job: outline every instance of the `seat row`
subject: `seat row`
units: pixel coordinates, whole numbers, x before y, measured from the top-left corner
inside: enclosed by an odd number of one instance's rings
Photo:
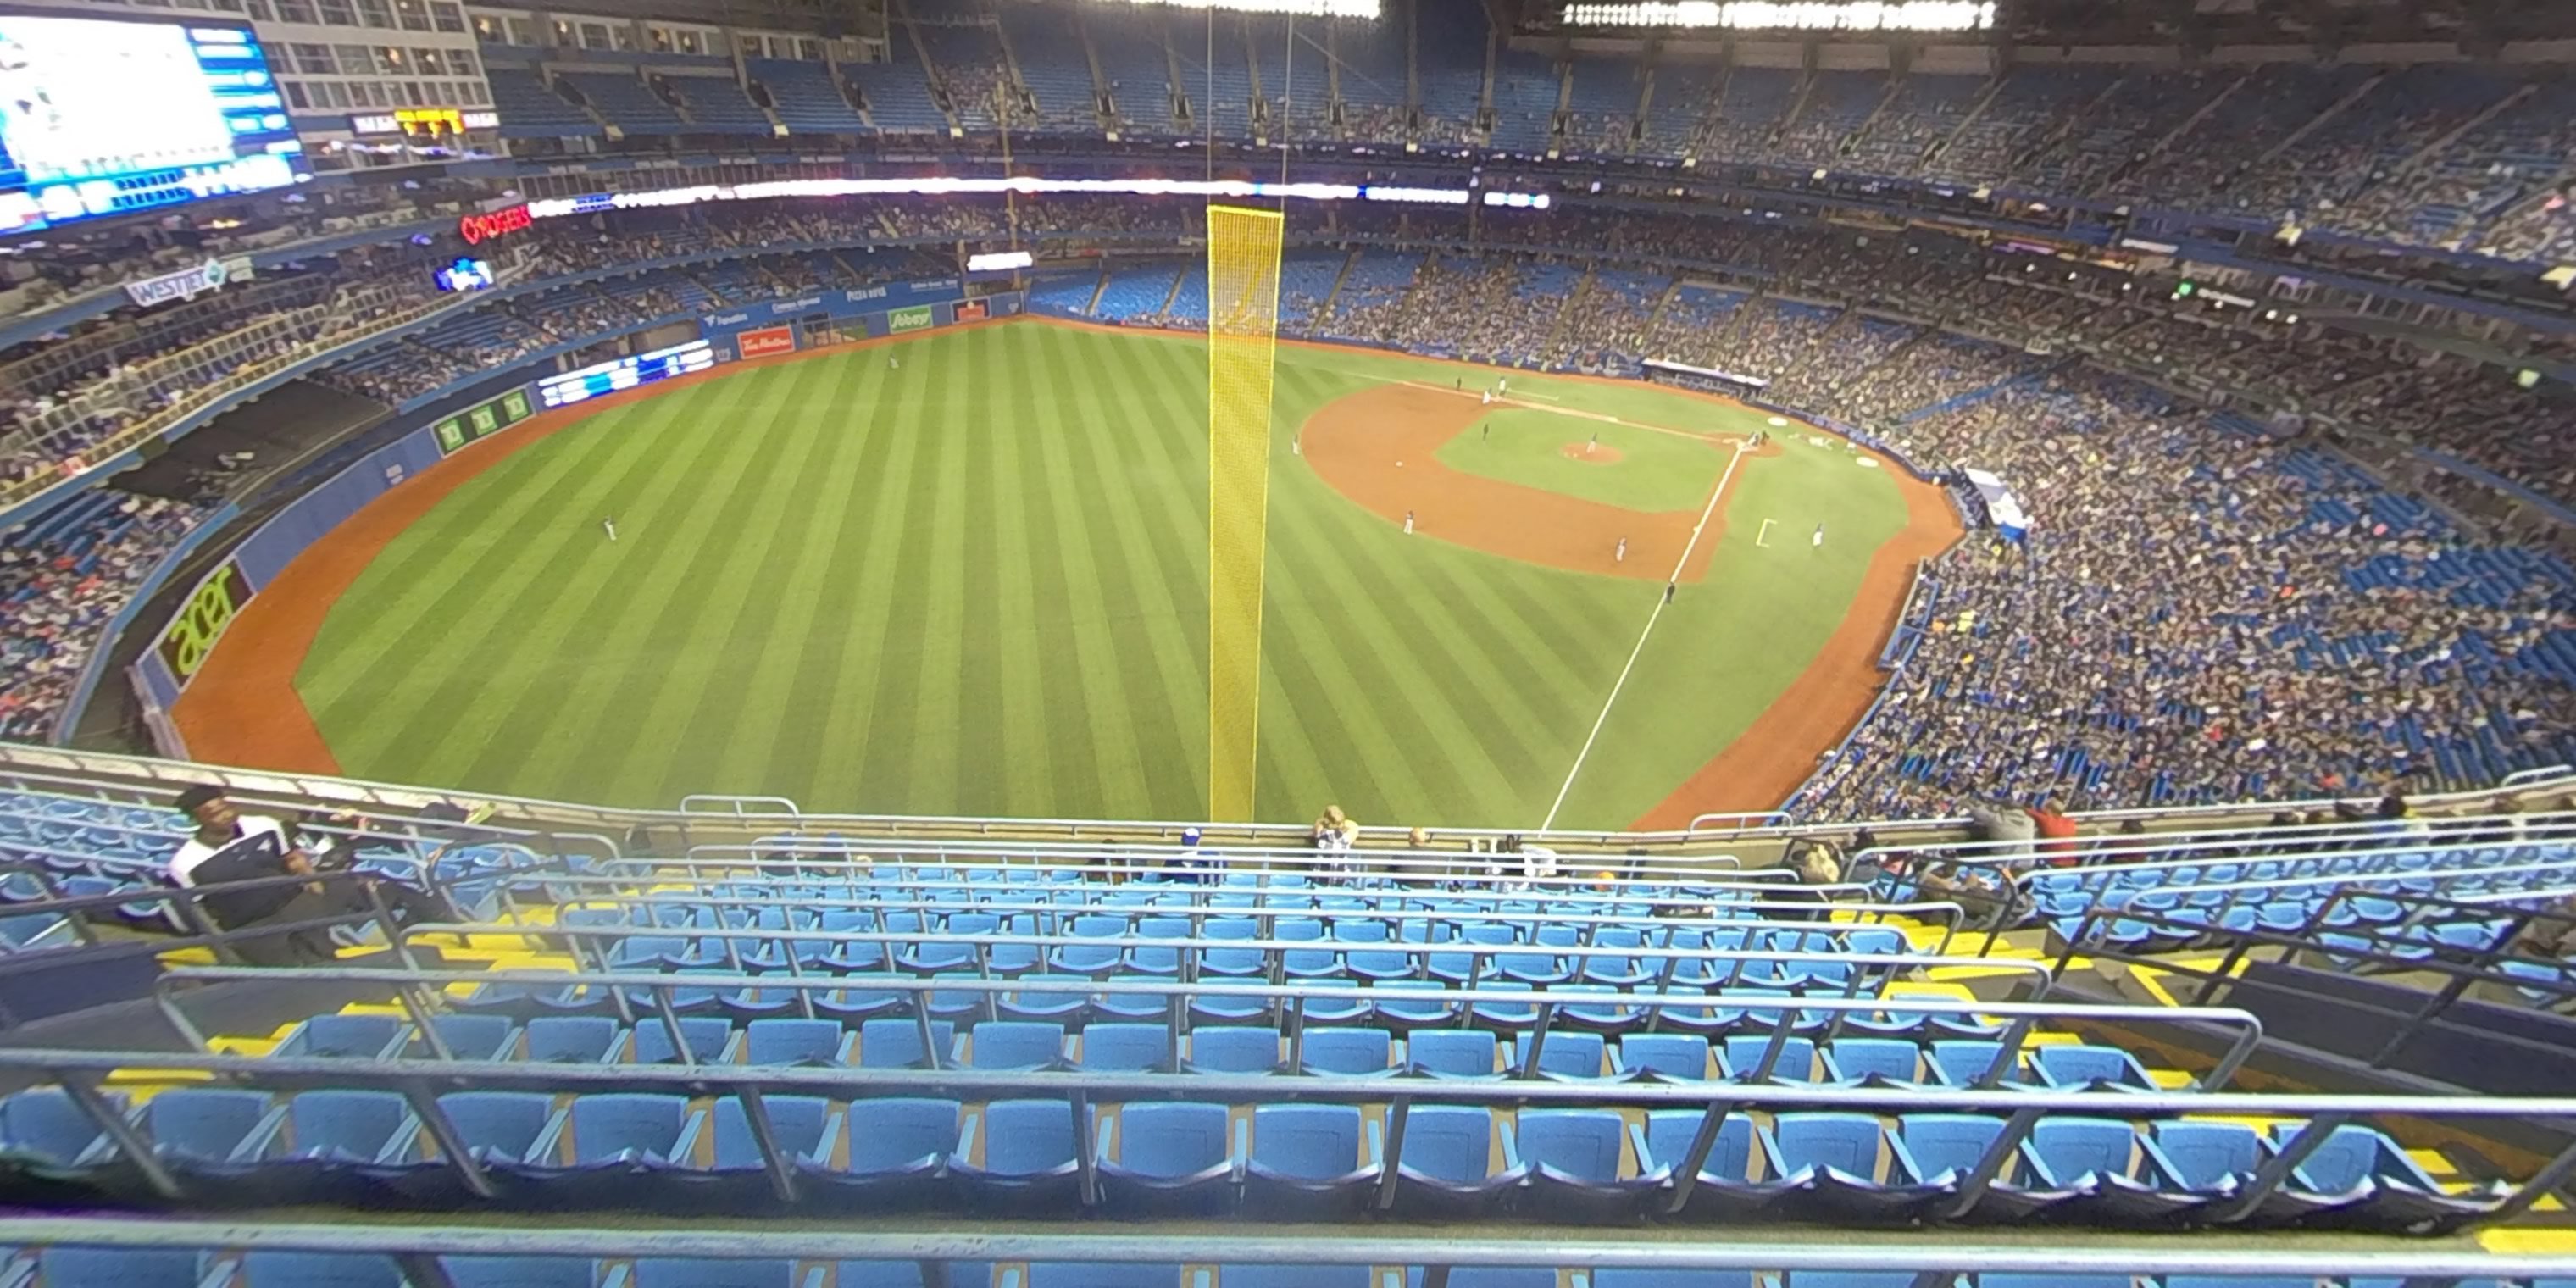
[[[64,1245],[19,1252],[0,1268],[0,1283],[12,1288],[52,1288],[113,1283],[122,1288],[414,1288],[394,1258],[378,1254],[111,1249]],[[451,1288],[925,1288],[919,1263],[850,1261],[810,1263],[778,1259],[671,1259],[595,1260],[574,1257],[461,1255],[438,1258]],[[1420,1288],[1426,1268],[1341,1265],[1220,1265],[950,1262],[943,1265],[950,1288]],[[1910,1272],[1576,1269],[1535,1267],[1453,1267],[1446,1278],[1451,1288],[1913,1288],[1918,1279]],[[2149,1280],[2123,1275],[1991,1273],[1945,1277],[1938,1288],[2401,1288],[2397,1278],[2299,1279],[2220,1275],[2179,1275]],[[2576,1288],[2576,1277],[2536,1280],[2527,1288]],[[2526,1288],[2488,1280],[2468,1280],[2458,1288]]]
[[[1629,1034],[1614,1041],[1579,1030],[1554,1030],[1541,1042],[1522,1032],[1506,1044],[1491,1030],[1315,1026],[1295,1038],[1267,1026],[1207,1026],[1189,1031],[1176,1046],[1167,1025],[1099,1021],[1077,1030],[1055,1021],[988,1021],[964,1030],[944,1021],[932,1024],[942,1066],[979,1069],[1182,1070],[1224,1073],[1414,1074],[1448,1077],[1512,1076],[1537,1045],[1541,1077],[1689,1081],[1767,1081],[1851,1086],[1968,1087],[1993,1073],[2002,1087],[2157,1089],[2157,1083],[2135,1059],[2117,1048],[2053,1042],[2035,1046],[1996,1070],[2003,1043],[1985,1038],[1914,1039],[1929,1033],[1995,1033],[1995,1026],[1966,1026],[1945,1018],[1904,1037],[1783,1037],[1774,1056],[1769,1032],[1712,1038],[1690,1033]],[[865,1020],[853,1030],[833,1020],[761,1018],[736,1029],[720,1018],[683,1017],[679,1031],[700,1063],[908,1068],[928,1064],[916,1019]],[[648,1018],[629,1029],[606,1017],[545,1017],[518,1027],[500,1016],[440,1016],[431,1023],[455,1058],[543,1063],[664,1064],[678,1059],[669,1026]],[[434,1059],[435,1050],[411,1025],[389,1015],[321,1015],[292,1028],[270,1051],[282,1057]]]
[[[1489,1078],[1519,1076],[1538,1050],[1534,1075],[1569,1080],[1754,1081],[1831,1086],[1972,1087],[1983,1081],[2012,1088],[2157,1090],[2158,1083],[2136,1059],[2120,1048],[2051,1042],[2005,1057],[2004,1043],[1989,1039],[1843,1036],[1824,1042],[1801,1036],[1755,1033],[1716,1038],[1686,1033],[1629,1034],[1612,1041],[1597,1033],[1552,1030],[1542,1041],[1522,1032],[1505,1043],[1491,1030],[1315,1026],[1292,1036],[1266,1025],[1193,1028],[1176,1043],[1167,1025],[1100,1021],[1076,1030],[1056,1021],[988,1021],[962,1031],[944,1021],[930,1026],[942,1067],[984,1070],[1181,1071],[1210,1073]],[[916,1069],[929,1063],[917,1019],[874,1019],[850,1029],[833,1020],[761,1018],[736,1029],[720,1018],[681,1018],[679,1035],[700,1064]],[[630,1029],[607,1017],[548,1017],[517,1026],[498,1016],[440,1016],[431,1023],[455,1059],[564,1064],[669,1064],[679,1059],[669,1026],[647,1018]],[[434,1058],[435,1050],[412,1025],[391,1015],[320,1015],[295,1026],[270,1051],[277,1056],[344,1059]]]
[[[1566,1222],[1814,1220],[1875,1223],[2060,1220],[2138,1229],[2243,1224],[2397,1230],[2438,1229],[2492,1209],[2499,1190],[2447,1194],[2389,1138],[2368,1126],[2342,1125],[2268,1193],[2254,1177],[2301,1124],[2042,1116],[2012,1147],[1989,1186],[1968,1181],[2011,1129],[2004,1118],[1964,1113],[1730,1112],[1698,1170],[1684,1173],[1708,1115],[1703,1109],[1529,1108],[1417,1104],[1399,1117],[1378,1107],[1281,1101],[1247,1107],[1177,1099],[1098,1107],[1079,1100],[904,1097],[838,1102],[810,1096],[766,1094],[756,1110],[734,1096],[453,1091],[435,1101],[491,1196],[482,1200],[400,1092],[320,1089],[278,1098],[247,1089],[184,1087],[163,1092],[131,1110],[155,1157],[209,1203],[451,1207],[489,1201],[516,1208],[774,1211],[783,1200],[827,1211],[939,1210],[1027,1218],[1101,1211],[1133,1215],[1348,1221],[1374,1212],[1412,1220],[1484,1219],[1513,1214]],[[102,1137],[65,1160],[17,1171],[6,1197],[26,1203],[145,1194],[137,1166]],[[785,1185],[768,1169],[753,1115],[761,1115],[788,1171]],[[34,1117],[42,1091],[11,1097],[10,1117]]]
[[[1169,976],[1110,976],[1107,985],[1139,987],[1135,992],[1099,990],[1090,979],[1070,976],[1023,976],[1006,990],[938,987],[944,981],[983,983],[970,971],[916,978],[875,973],[835,976],[833,988],[788,986],[777,972],[778,986],[736,983],[732,971],[682,972],[660,989],[640,985],[483,983],[453,1003],[462,1011],[528,1020],[549,1015],[614,1015],[621,999],[634,1014],[649,1014],[661,992],[680,1015],[752,1019],[805,1015],[848,1023],[912,1013],[916,997],[932,1019],[968,1024],[987,1019],[1042,1020],[1077,1025],[1092,1020],[1164,1020],[1180,1009],[1197,1025],[1275,1021],[1296,1008],[1309,1024],[1376,1024],[1403,1029],[1460,1025],[1517,1032],[1537,1026],[1547,1001],[1502,997],[1471,1000],[1450,996],[1451,981],[1374,980],[1359,998],[1249,996],[1194,989]],[[1593,983],[1553,986],[1554,1024],[1605,1033],[1671,1029],[1708,1035],[1770,1030],[1786,1022],[1801,1032],[1821,1032],[1834,1024],[1833,1013],[1823,1008],[1775,1009],[1755,999],[1845,996],[1845,988],[1828,984],[1799,989],[1675,987],[1647,992]],[[1899,1015],[1876,1023],[1910,1032],[1923,1026],[1921,1018]],[[1863,1023],[1851,1015],[1842,1027]]]

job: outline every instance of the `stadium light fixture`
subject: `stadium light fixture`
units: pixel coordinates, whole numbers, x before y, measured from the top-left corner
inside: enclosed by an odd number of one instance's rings
[[[1112,0],[1112,2],[1140,5],[1147,4],[1198,10],[1221,10],[1260,14],[1289,16],[1375,19],[1381,12],[1380,0]]]
[[[1994,0],[1640,0],[1627,3],[1574,3],[1565,5],[1559,21],[1569,27],[1825,30],[1830,31],[1973,31],[1993,28],[1998,7]]]

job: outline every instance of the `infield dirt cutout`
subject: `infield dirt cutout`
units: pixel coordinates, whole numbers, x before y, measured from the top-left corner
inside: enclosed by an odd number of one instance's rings
[[[1314,412],[1299,431],[1304,459],[1330,486],[1370,511],[1398,525],[1413,514],[1416,534],[1543,566],[1656,582],[1666,581],[1687,547],[1691,552],[1680,580],[1693,583],[1702,577],[1725,531],[1725,507],[1718,507],[1694,548],[1691,537],[1704,507],[1664,512],[1642,512],[1456,470],[1439,460],[1438,448],[1471,427],[1492,408],[1448,389],[1397,383],[1380,385],[1335,400]],[[1782,448],[1776,442],[1744,452],[1747,457],[1777,455]],[[1599,447],[1593,460],[1616,459],[1614,449]],[[1624,563],[1615,558],[1622,537],[1630,542]],[[1714,446],[1734,443],[1733,436],[1708,435]],[[1579,457],[1585,444],[1567,444],[1566,455]]]
[[[1695,547],[1689,543],[1700,511],[1639,512],[1454,470],[1437,460],[1437,448],[1473,425],[1490,407],[1431,385],[1387,384],[1345,396],[1317,410],[1302,429],[1304,458],[1330,486],[1371,511],[1399,525],[1410,510],[1422,535],[1537,564],[1644,581],[1662,581],[1689,547],[1681,581],[1700,581],[1724,536],[1729,509],[1721,497]],[[1771,810],[1785,801],[1864,716],[1884,679],[1876,659],[1900,612],[1917,563],[1957,543],[1965,531],[1940,489],[1901,469],[1888,469],[1905,501],[1908,525],[1878,548],[1840,624],[1803,670],[1729,745],[1631,826],[1638,830],[1681,830],[1701,813]],[[1779,455],[1784,450],[1777,439],[1745,452],[1747,459]],[[1631,542],[1626,563],[1613,559],[1621,535]],[[1564,446],[1567,457],[1580,459],[1585,443]],[[1712,442],[1738,442],[1736,435],[1712,435]]]

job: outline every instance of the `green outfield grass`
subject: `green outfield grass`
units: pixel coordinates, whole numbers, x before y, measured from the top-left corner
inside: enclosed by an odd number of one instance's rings
[[[666,807],[690,791],[786,795],[812,810],[1079,817],[1200,817],[1205,811],[1205,366],[1198,340],[1017,323],[908,340],[899,370],[869,348],[732,373],[603,413],[501,460],[400,535],[333,609],[296,682],[342,766],[364,777],[577,800]],[[1535,827],[1559,790],[1661,590],[1651,583],[1539,568],[1400,532],[1332,491],[1290,452],[1287,429],[1333,398],[1391,379],[1451,380],[1455,368],[1372,352],[1282,348],[1277,388],[1258,813],[1301,821],[1334,801],[1365,822]],[[1876,543],[1903,525],[1902,501],[1883,473],[1801,444],[1740,472],[1711,583],[1686,588],[1646,646],[1558,821],[1561,827],[1631,823],[1731,740],[1796,675],[1843,614]],[[1654,424],[1696,425],[1739,413],[1667,391],[1513,375],[1514,390]],[[1777,518],[1771,550],[1753,548],[1761,517]],[[1835,535],[1821,552],[1805,543],[1819,520]]]
[[[1605,423],[1541,407],[1506,407],[1485,415],[1473,430],[1454,439],[1437,454],[1442,462],[1459,471],[1641,511],[1698,511],[1727,461],[1727,452],[1708,441],[1657,428]],[[1608,453],[1583,460],[1566,457],[1567,445],[1586,445],[1595,434]],[[1698,415],[1685,429],[1709,433],[1713,417]]]

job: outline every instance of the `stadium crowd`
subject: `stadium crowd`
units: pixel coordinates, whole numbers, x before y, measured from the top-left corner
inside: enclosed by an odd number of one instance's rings
[[[1523,366],[1633,373],[1654,356],[1763,377],[1774,400],[1866,429],[1936,473],[1970,463],[2005,475],[2037,516],[2027,543],[1978,538],[1941,561],[1914,658],[1891,682],[1884,708],[1802,802],[1811,813],[1844,817],[1935,808],[1971,793],[2100,806],[2152,798],[2299,793],[2419,774],[2456,782],[2569,751],[2570,678],[2543,656],[2576,645],[2576,581],[2563,562],[2480,546],[2438,512],[2394,494],[2340,456],[2256,432],[2250,419],[2196,410],[2115,370],[2185,389],[2230,390],[2299,424],[2350,425],[2427,445],[2561,496],[2576,493],[2576,464],[2543,432],[2564,404],[2473,362],[2380,337],[2197,311],[2121,289],[2119,278],[1981,252],[1950,239],[1579,209],[1493,212],[1476,231],[1485,253],[1459,251],[1468,226],[1452,213],[1362,208],[1299,210],[1291,234],[1366,246],[1438,242],[1428,254],[1366,249],[1309,287],[1283,329]],[[527,244],[522,271],[545,275],[633,267],[542,295],[498,301],[399,340],[391,361],[347,363],[328,378],[366,396],[398,404],[539,350],[702,309],[947,269],[945,259],[883,241],[989,244],[1008,236],[1010,214],[993,198],[820,207],[797,203],[628,214],[553,230]],[[20,553],[36,646],[13,638],[11,657],[41,659],[9,699],[13,735],[47,726],[79,648],[193,516],[148,509],[104,541],[61,532]],[[163,332],[180,349],[220,322],[239,364],[276,362],[413,308],[421,294],[334,287],[281,296],[270,340],[243,345],[240,312]],[[1052,197],[1015,202],[1024,237],[1186,236],[1197,218],[1189,204]],[[87,379],[114,378],[167,356],[118,350]],[[828,247],[645,268],[651,261],[780,246]],[[2437,470],[2406,474],[2410,487],[2441,500],[2459,477]],[[1878,303],[1847,304],[1858,281]]]
[[[34,741],[49,738],[106,626],[132,599],[148,574],[213,511],[214,506],[101,491],[81,496],[0,534],[0,738]]]

